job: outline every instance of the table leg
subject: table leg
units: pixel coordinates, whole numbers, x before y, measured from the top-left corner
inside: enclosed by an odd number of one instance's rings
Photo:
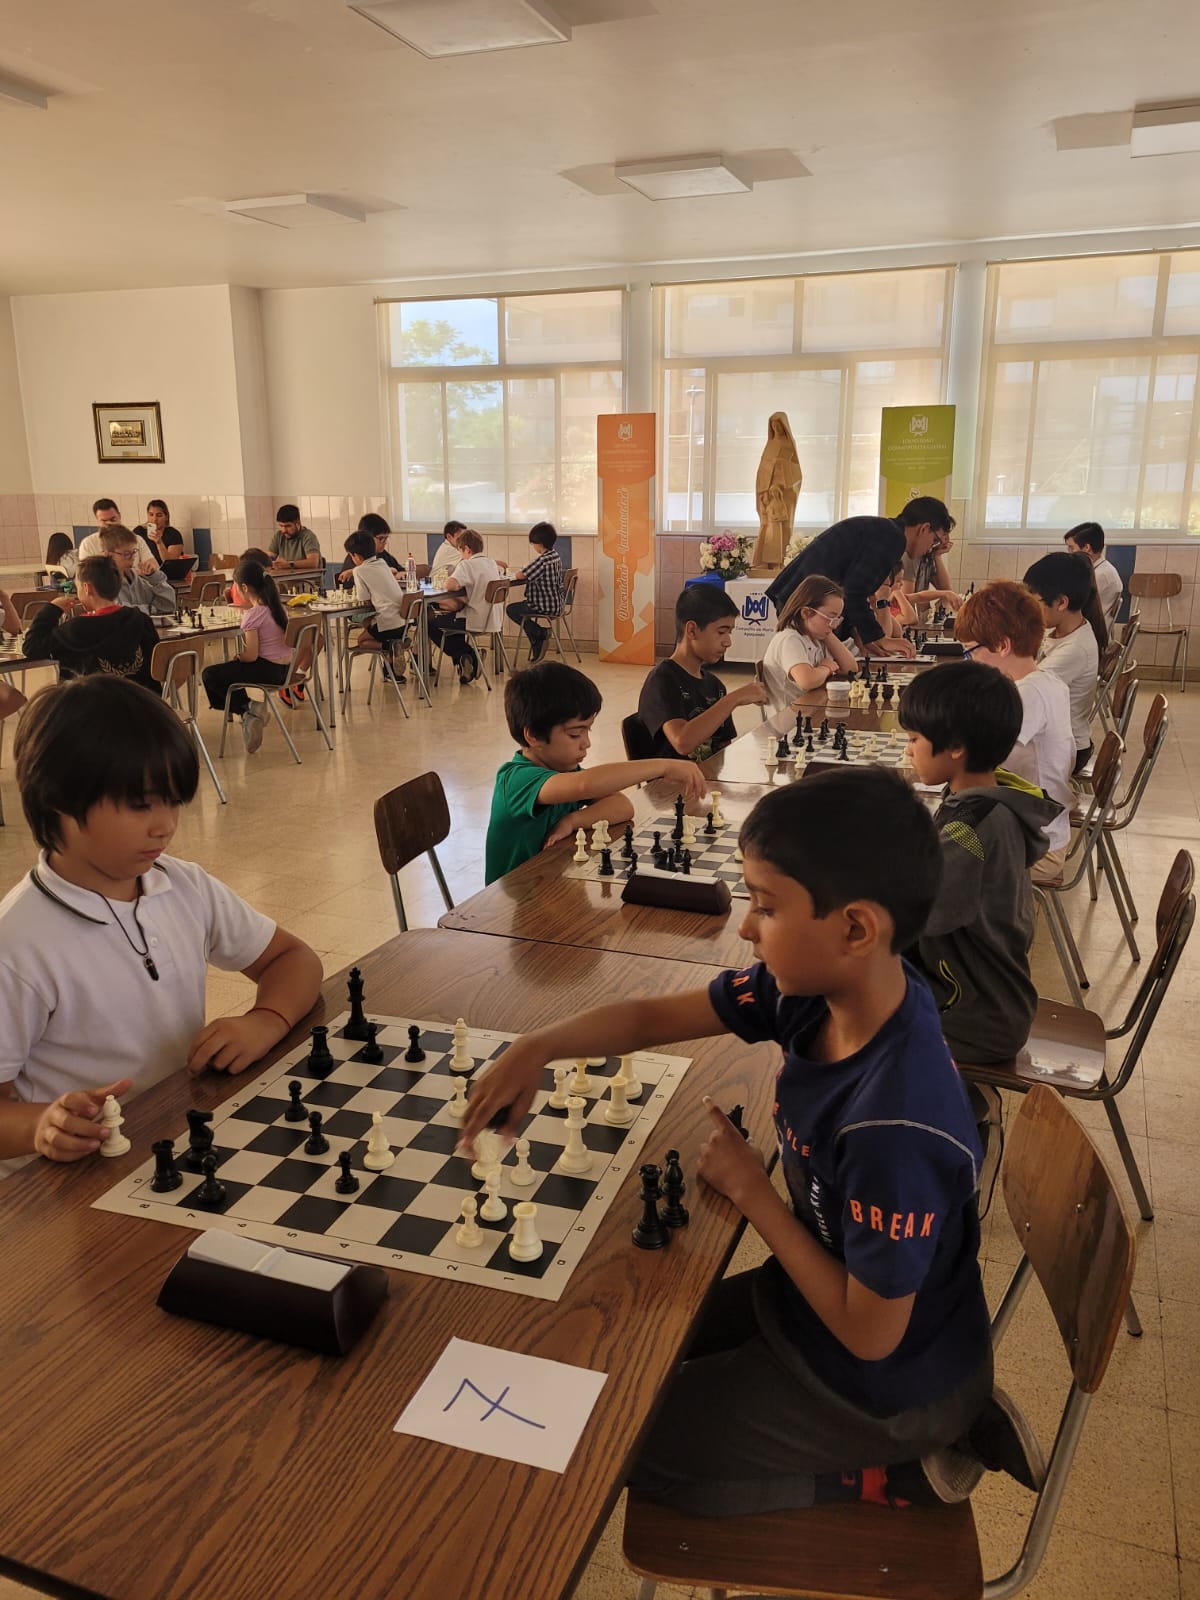
[[[324,612],[322,616],[322,628],[326,661],[327,699],[327,720],[331,730],[336,724],[336,709],[332,630],[330,613]]]

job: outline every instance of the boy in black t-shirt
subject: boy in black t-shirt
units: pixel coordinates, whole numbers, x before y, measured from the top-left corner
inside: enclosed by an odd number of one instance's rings
[[[978,1263],[979,1230],[975,1191],[980,1151],[966,1094],[946,1048],[930,990],[898,952],[914,941],[934,899],[941,870],[938,838],[924,806],[900,778],[879,769],[832,771],[764,796],[740,831],[750,903],[740,931],[754,945],[755,964],[687,993],[657,998],[628,998],[519,1038],[476,1083],[462,1133],[467,1144],[489,1123],[517,1133],[550,1061],[615,1054],[728,1032],[747,1042],[775,1040],[784,1050],[776,1078],[774,1118],[787,1198],[776,1192],[758,1152],[711,1102],[712,1132],[699,1153],[699,1178],[738,1207],[773,1253],[763,1267],[719,1282],[629,1480],[640,1491],[692,1513],[729,1516],[845,1499],[897,1503],[963,1499],[988,1465],[1004,1466],[1032,1487],[1045,1476],[1036,1446],[993,1383],[990,1332]]]
[[[768,697],[765,688],[756,681],[727,693],[722,682],[710,669],[724,657],[731,640],[738,608],[720,587],[701,583],[685,587],[675,605],[676,643],[673,654],[653,667],[643,685],[637,711],[653,741],[652,755],[667,758],[682,756],[701,761],[737,737],[731,714],[738,706],[766,704]]]

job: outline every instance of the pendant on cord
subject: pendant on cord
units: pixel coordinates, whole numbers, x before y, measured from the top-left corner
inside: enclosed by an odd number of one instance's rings
[[[153,959],[148,955],[142,958],[144,966],[152,980],[159,981],[159,973]]]

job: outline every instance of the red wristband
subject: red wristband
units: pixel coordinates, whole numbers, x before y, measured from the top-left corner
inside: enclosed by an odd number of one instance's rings
[[[286,1032],[290,1032],[293,1024],[286,1019],[283,1014],[270,1006],[260,1005],[256,1005],[246,1015],[250,1015],[256,1012],[264,1012],[275,1016],[283,1025]]]

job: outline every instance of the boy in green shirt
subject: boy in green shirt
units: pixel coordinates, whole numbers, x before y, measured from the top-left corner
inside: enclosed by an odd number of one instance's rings
[[[694,762],[658,759],[609,763],[585,771],[580,765],[589,748],[591,726],[603,703],[597,687],[582,673],[559,662],[544,662],[510,676],[505,693],[505,712],[510,733],[521,748],[497,772],[485,854],[485,882],[491,883],[543,849],[574,838],[575,831],[602,820],[621,826],[633,817],[633,804],[622,791],[646,780],[670,779],[689,802],[704,797],[707,785]]]

